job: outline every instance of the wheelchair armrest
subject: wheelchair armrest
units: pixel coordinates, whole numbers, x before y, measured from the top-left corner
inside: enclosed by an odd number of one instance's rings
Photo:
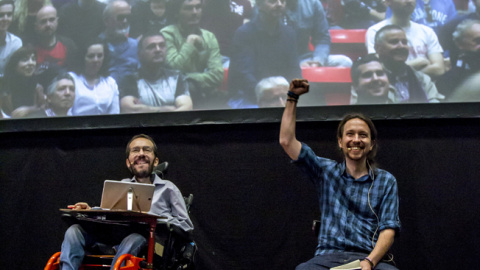
[[[173,234],[174,236],[186,241],[193,241],[193,230],[187,231],[185,231],[179,227],[170,223],[166,223],[161,221],[157,223],[157,231],[163,231],[163,232],[167,231]]]
[[[318,236],[319,234],[320,227],[321,223],[320,220],[313,220],[312,229],[313,233],[314,231],[315,236]]]

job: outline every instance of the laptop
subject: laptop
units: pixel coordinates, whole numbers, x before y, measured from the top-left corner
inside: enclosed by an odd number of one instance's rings
[[[150,211],[155,185],[151,184],[138,183],[134,182],[125,182],[114,180],[105,180],[100,207],[104,210],[118,210],[142,212],[146,212]]]

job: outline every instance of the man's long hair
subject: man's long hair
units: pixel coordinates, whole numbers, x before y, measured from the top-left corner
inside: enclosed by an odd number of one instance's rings
[[[365,122],[368,126],[370,130],[370,134],[372,143],[374,143],[371,151],[368,153],[367,158],[368,165],[373,168],[375,161],[376,154],[378,149],[377,136],[377,131],[371,119],[360,113],[351,113],[344,116],[344,117],[339,124],[337,130],[337,139],[341,139],[343,137],[344,127],[346,123],[347,122],[352,119],[359,119]]]

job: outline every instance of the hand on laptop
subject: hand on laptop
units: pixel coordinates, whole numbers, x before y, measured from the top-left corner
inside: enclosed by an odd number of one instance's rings
[[[83,202],[79,202],[73,205],[68,205],[68,208],[74,210],[90,210],[91,208],[88,204],[88,203]]]

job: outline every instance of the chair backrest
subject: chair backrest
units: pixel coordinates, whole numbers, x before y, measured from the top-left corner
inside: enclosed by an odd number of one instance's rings
[[[317,102],[324,101],[325,105],[349,105],[351,92],[351,83],[350,68],[346,67],[311,67],[302,69],[302,76],[314,85],[311,85],[312,93],[309,93],[309,99],[313,100],[317,100]]]

